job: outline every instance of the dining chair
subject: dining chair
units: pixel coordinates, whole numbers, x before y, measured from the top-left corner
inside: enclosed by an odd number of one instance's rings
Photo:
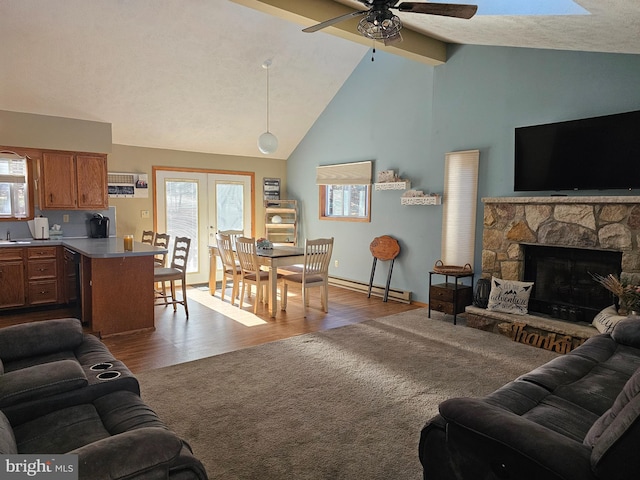
[[[154,283],[159,283],[170,282],[170,294],[159,294],[164,300],[164,305],[172,304],[175,312],[177,309],[177,304],[183,304],[187,320],[189,316],[187,303],[186,284],[186,276],[187,264],[190,247],[191,239],[187,237],[176,237],[174,243],[173,256],[169,267],[159,267],[154,269]],[[182,301],[176,297],[175,281],[181,281],[182,291]]]
[[[264,289],[269,286],[269,272],[260,269],[255,240],[254,238],[238,237],[236,240],[236,252],[240,264],[241,272],[240,280],[242,283],[242,288],[239,305],[242,309],[246,285],[256,285],[256,296],[254,302],[254,314],[257,314],[258,303],[261,301],[266,302],[269,295],[265,295]],[[281,294],[281,298],[286,298],[286,285],[282,285]],[[282,274],[277,273],[278,279],[282,278]]]
[[[167,233],[161,234],[162,233],[154,234],[153,246],[159,247],[167,249],[169,248],[170,235],[166,234]],[[158,268],[162,268],[166,266],[167,253],[160,254],[154,255],[154,269]],[[159,285],[155,284],[156,288],[156,296],[161,297],[166,299],[166,284],[162,281],[158,291],[158,286]]]
[[[153,245],[154,239],[155,234],[154,231],[146,231],[146,230],[142,232],[142,236],[141,243],[151,245]]]
[[[167,249],[169,248],[170,239],[170,235],[165,233],[156,233],[154,239],[153,246],[159,247]],[[159,254],[154,257],[154,267],[163,267],[166,265],[166,261],[167,253],[163,254]]]
[[[286,291],[289,283],[300,285],[302,292],[302,300],[305,318],[309,303],[308,288],[321,287],[321,305],[324,312],[328,312],[328,269],[333,247],[334,239],[332,237],[310,240],[306,238],[304,248],[304,259],[302,272],[289,274],[283,276],[284,289],[285,293],[282,298],[282,309],[286,311],[287,301]]]
[[[222,264],[223,275],[221,287],[221,300],[224,300],[227,283],[232,279],[232,287],[231,304],[233,305],[236,298],[238,298],[239,284],[242,271],[234,253],[231,236],[230,235],[217,232],[216,237],[218,250],[218,254],[221,260]]]
[[[217,233],[230,236],[231,244],[231,245],[234,251],[235,247],[236,239],[241,236],[244,236],[244,231],[242,230],[221,230],[217,232]]]

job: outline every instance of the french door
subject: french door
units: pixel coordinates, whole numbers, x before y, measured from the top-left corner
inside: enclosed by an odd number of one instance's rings
[[[191,244],[187,272],[187,283],[192,284],[207,283],[209,276],[209,261],[208,246],[215,244],[215,233],[220,230],[241,230],[248,236],[252,236],[253,188],[253,174],[229,174],[218,172],[207,172],[156,168],[155,174],[156,232],[167,232],[171,237],[169,260],[173,251],[173,239],[177,236],[185,236],[191,238]]]

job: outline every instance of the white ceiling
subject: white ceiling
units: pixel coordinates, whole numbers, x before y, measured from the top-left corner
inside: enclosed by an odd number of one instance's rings
[[[256,145],[257,138],[266,128],[266,71],[260,66],[266,58],[274,61],[270,73],[270,129],[278,138],[281,146],[271,157],[286,160],[366,53],[369,47],[334,35],[335,28],[313,34],[301,33],[301,28],[321,20],[299,20],[299,24],[226,0],[1,0],[0,5],[0,109],[107,122],[112,124],[114,144],[130,145],[246,156],[261,156]],[[477,16],[469,21],[415,14],[399,14],[406,26],[446,42],[640,54],[640,0],[577,0],[592,15],[552,17],[511,17]],[[293,0],[299,6],[334,2],[326,0]],[[362,4],[354,0],[339,0],[341,4],[363,9]],[[264,0],[236,0],[250,3]]]

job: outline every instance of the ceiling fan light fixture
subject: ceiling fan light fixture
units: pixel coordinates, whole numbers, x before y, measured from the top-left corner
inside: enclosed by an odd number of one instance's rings
[[[383,40],[396,37],[399,35],[402,28],[402,23],[399,17],[388,12],[371,12],[370,14],[360,20],[357,28],[362,35],[373,40]]]
[[[262,66],[266,71],[266,128],[266,132],[260,135],[257,142],[257,145],[260,152],[266,155],[274,153],[278,147],[278,141],[276,136],[269,131],[269,68],[271,67],[272,61],[269,59],[263,62]]]
[[[428,2],[417,2],[394,0],[357,0],[361,3],[371,8],[367,10],[357,10],[319,23],[303,29],[303,32],[309,33],[316,32],[322,29],[353,18],[362,17],[358,24],[357,30],[365,37],[374,40],[380,40],[387,44],[403,40],[401,35],[402,23],[398,17],[391,12],[391,8],[403,12],[414,13],[466,19],[471,19],[476,13],[479,6],[467,4]]]

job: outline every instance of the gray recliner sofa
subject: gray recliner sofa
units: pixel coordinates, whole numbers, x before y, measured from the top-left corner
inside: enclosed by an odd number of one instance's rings
[[[33,417],[21,424],[11,424],[0,411],[0,454],[74,454],[78,456],[78,471],[80,480],[149,479],[206,480],[207,476],[203,466],[193,455],[188,445],[166,427],[152,410],[135,394],[129,391],[117,391],[98,397],[92,401],[62,408],[43,415],[33,412]]]
[[[138,381],[124,364],[113,357],[110,351],[97,337],[83,332],[81,322],[74,318],[66,318],[20,324],[0,329],[0,408],[11,421],[20,422],[23,416],[30,417],[35,409],[44,414],[63,405],[86,402],[112,391],[125,390],[140,394]]]
[[[640,317],[620,321],[611,334],[603,334],[591,338],[578,348],[531,371],[483,398],[453,398],[439,404],[439,414],[428,422],[422,430],[419,449],[425,480],[445,479],[450,480],[460,479],[479,480],[497,479],[629,480],[638,478],[640,470],[640,456],[636,453],[640,440]]]
[[[141,399],[139,383],[123,363],[115,359],[105,345],[93,335],[84,334],[79,320],[67,318],[22,324],[0,329],[0,455],[19,454],[73,454],[78,456],[79,480],[136,479],[207,480],[206,470],[193,454],[188,444],[171,431]]]

